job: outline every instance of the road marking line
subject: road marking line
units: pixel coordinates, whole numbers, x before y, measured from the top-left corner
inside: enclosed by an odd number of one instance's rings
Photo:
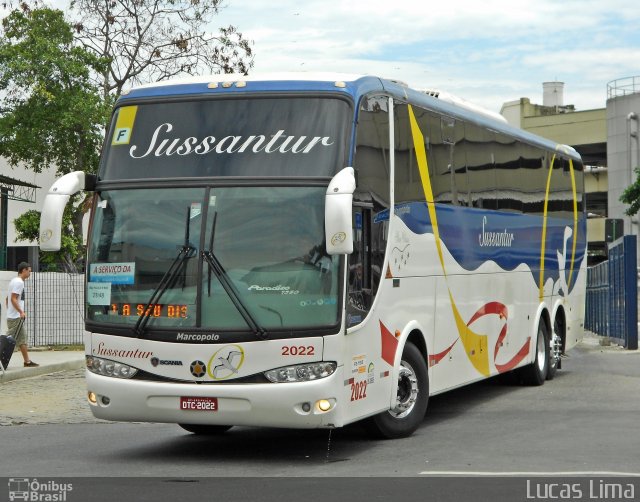
[[[493,476],[497,477],[502,476],[545,477],[572,476],[597,476],[620,477],[640,477],[640,473],[634,472],[595,471],[551,471],[547,472],[543,471],[506,471],[502,472],[498,471],[493,472],[483,471],[421,471],[419,475],[446,476]]]

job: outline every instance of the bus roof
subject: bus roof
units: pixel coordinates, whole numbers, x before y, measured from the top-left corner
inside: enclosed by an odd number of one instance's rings
[[[283,72],[250,75],[232,74],[223,74],[188,77],[157,82],[138,86],[124,92],[118,101],[121,103],[132,100],[191,95],[195,96],[229,94],[234,95],[253,93],[297,92],[339,93],[349,95],[354,102],[358,102],[361,96],[373,92],[383,92],[395,98],[405,100],[413,104],[494,130],[515,137],[520,140],[552,150],[561,150],[565,154],[576,159],[581,159],[571,146],[562,145],[511,126],[498,114],[445,92],[429,90],[417,90],[398,80],[388,79],[368,75],[325,72]]]

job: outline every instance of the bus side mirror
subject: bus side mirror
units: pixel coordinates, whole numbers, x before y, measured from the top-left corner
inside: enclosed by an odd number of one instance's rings
[[[352,207],[353,195],[356,186],[354,170],[352,167],[346,167],[334,176],[327,189],[325,197],[325,228],[326,250],[329,255],[351,254],[353,250],[353,240]]]
[[[95,186],[96,177],[81,171],[76,171],[63,176],[54,183],[47,194],[45,198],[40,220],[40,249],[44,251],[58,251],[61,246],[62,218],[65,207],[68,202],[70,197],[81,190],[93,190]]]

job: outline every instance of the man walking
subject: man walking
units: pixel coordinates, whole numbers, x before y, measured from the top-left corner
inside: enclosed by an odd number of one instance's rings
[[[7,334],[13,336],[23,356],[25,367],[36,367],[40,365],[30,360],[27,348],[27,336],[24,324],[26,317],[24,306],[24,281],[30,277],[31,273],[31,267],[29,263],[21,262],[18,266],[18,276],[12,279],[9,284],[6,302],[7,308]]]

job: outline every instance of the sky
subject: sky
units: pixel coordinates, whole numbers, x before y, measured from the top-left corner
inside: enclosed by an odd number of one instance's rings
[[[640,75],[640,6],[633,0],[458,0],[435,1],[431,0],[392,1],[370,0],[226,0],[226,6],[216,19],[218,26],[233,24],[252,42],[255,55],[253,73],[280,71],[331,71],[368,74],[400,80],[417,89],[437,89],[451,93],[496,112],[500,111],[503,103],[527,96],[533,103],[542,104],[543,82],[564,81],[564,104],[584,110],[606,107],[608,82]]]
[[[215,19],[212,32],[221,26],[235,25],[252,42],[255,58],[252,73],[291,71],[325,71],[367,74],[404,81],[413,88],[445,91],[496,112],[506,103],[526,96],[535,104],[543,103],[543,82],[556,81],[564,82],[564,104],[583,110],[605,108],[609,82],[628,83],[622,79],[640,75],[640,5],[634,0],[403,0],[224,0],[225,6]],[[69,0],[44,0],[59,9],[68,6]]]

